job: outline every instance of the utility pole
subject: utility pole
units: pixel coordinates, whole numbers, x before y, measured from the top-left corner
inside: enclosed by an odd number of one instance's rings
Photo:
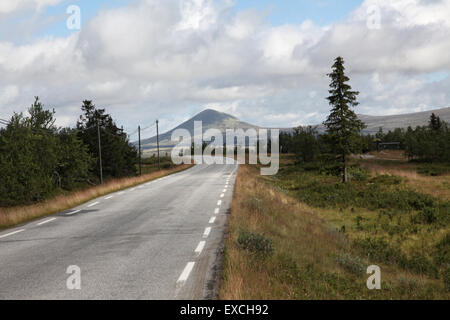
[[[139,144],[139,174],[141,177],[142,173],[142,169],[141,152],[141,128],[142,127],[138,126],[138,130]]]
[[[99,121],[97,121],[98,140],[99,158],[100,177],[100,181],[102,185],[103,184],[103,180],[102,163],[102,158],[101,143],[101,139],[100,130]]]
[[[157,145],[158,161],[158,170],[161,170],[160,165],[160,158],[159,141],[159,120],[156,120],[157,137]]]

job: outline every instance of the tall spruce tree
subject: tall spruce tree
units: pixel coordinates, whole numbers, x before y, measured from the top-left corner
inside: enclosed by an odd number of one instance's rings
[[[363,122],[359,120],[356,114],[351,108],[355,107],[359,104],[356,99],[359,92],[352,90],[351,86],[346,83],[350,80],[345,74],[344,61],[342,57],[337,57],[332,67],[332,72],[328,75],[331,79],[330,87],[329,91],[330,95],[327,99],[332,107],[331,111],[327,119],[324,123],[335,153],[341,157],[343,182],[347,182],[347,155],[356,151],[360,146],[359,142],[360,132],[365,126]]]
[[[100,160],[98,145],[98,135],[97,124],[99,125],[100,131],[102,150],[102,162],[103,174],[106,178],[111,177],[115,178],[135,175],[138,156],[136,148],[129,143],[128,138],[121,128],[118,128],[113,118],[102,109],[97,108],[91,101],[85,99],[81,108],[83,113],[77,123],[78,135],[88,147],[90,152],[97,160],[97,166],[92,169],[92,173],[99,175],[98,165]]]

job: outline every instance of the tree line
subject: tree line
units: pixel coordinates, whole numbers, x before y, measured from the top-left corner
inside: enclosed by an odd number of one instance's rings
[[[366,135],[360,134],[355,137],[353,152],[362,153],[379,150],[379,143],[398,142],[400,149],[405,151],[406,156],[411,160],[422,162],[441,162],[450,163],[450,129],[449,125],[434,114],[432,114],[427,125],[421,126],[417,126],[414,130],[411,126],[406,129],[402,128],[391,130],[386,133],[381,129],[374,135]],[[295,128],[292,133],[284,132],[280,133],[280,144],[282,153],[291,153],[296,155],[297,162],[304,163],[326,159],[330,159],[335,154],[334,147],[326,133],[321,134],[317,131],[317,127],[308,126]]]
[[[0,128],[0,196],[0,206],[10,206],[35,203],[62,192],[100,183],[98,132],[100,134],[102,157],[103,176],[107,179],[136,175],[136,167],[138,156],[136,148],[130,145],[127,135],[116,124],[110,115],[106,113],[104,109],[97,108],[90,100],[83,101],[81,108],[81,114],[75,128],[66,127],[62,128],[55,126],[55,111],[44,108],[37,96],[34,102],[28,110],[28,114],[15,113],[8,122],[5,128]]]

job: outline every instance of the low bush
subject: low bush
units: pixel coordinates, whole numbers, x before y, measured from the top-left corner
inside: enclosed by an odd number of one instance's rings
[[[368,238],[356,240],[354,244],[360,250],[372,261],[377,261],[386,263],[395,264],[403,269],[412,271],[421,274],[425,274],[436,278],[438,274],[438,270],[436,266],[432,261],[422,254],[418,252],[413,253],[411,257],[407,257],[400,249],[394,248],[387,242],[382,239],[376,239],[368,237]]]
[[[422,219],[424,223],[431,224],[435,222],[437,218],[436,209],[434,208],[426,207],[420,212],[420,216]]]
[[[450,267],[447,267],[445,271],[444,271],[442,276],[444,284],[445,285],[447,290],[450,291]]]
[[[355,166],[351,166],[348,170],[348,176],[349,180],[360,181],[367,181],[370,176],[369,172],[366,170],[362,168]]]
[[[257,234],[247,231],[241,231],[238,238],[237,242],[239,246],[243,249],[248,251],[260,257],[265,258],[271,256],[274,252],[273,243],[271,239],[267,238],[261,234]]]
[[[450,173],[450,166],[447,164],[422,164],[417,167],[417,173],[422,175],[429,176],[439,176],[443,175],[448,174]]]
[[[435,263],[440,266],[443,265],[450,265],[450,233],[447,233],[443,238],[435,247],[434,253],[433,254]]]
[[[345,269],[350,272],[358,275],[364,273],[366,269],[366,265],[363,262],[360,257],[353,257],[350,255],[346,253],[341,253],[336,259],[339,264],[340,265]]]

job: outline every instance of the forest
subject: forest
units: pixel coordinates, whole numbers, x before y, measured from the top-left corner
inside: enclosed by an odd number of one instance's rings
[[[26,114],[16,113],[6,123],[6,127],[0,129],[0,196],[0,207],[32,204],[65,192],[100,184],[103,176],[104,180],[137,175],[136,166],[138,159],[138,151],[129,143],[127,135],[103,109],[98,108],[90,101],[86,100],[81,103],[81,114],[75,128],[60,128],[55,125],[55,111],[44,107],[37,96]],[[101,143],[102,175],[100,171],[99,136]]]

